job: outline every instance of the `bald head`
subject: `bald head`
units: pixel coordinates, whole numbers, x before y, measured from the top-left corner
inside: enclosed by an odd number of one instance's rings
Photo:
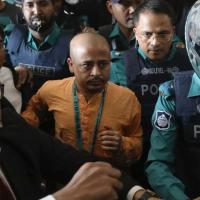
[[[101,50],[110,54],[110,48],[108,43],[104,37],[96,33],[81,33],[73,37],[70,43],[70,55],[71,59],[75,60],[77,56],[75,55],[80,54],[78,53],[84,51],[87,49],[96,49]]]
[[[78,89],[85,97],[87,100],[93,95],[102,91],[105,87],[105,85],[109,79],[110,65],[110,61],[111,59],[109,45],[104,37],[101,36],[96,33],[82,33],[77,35],[71,40],[70,47],[70,58],[68,58],[68,63],[70,71],[74,73]]]

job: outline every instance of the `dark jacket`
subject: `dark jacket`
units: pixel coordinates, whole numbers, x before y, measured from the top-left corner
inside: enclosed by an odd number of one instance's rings
[[[18,200],[35,200],[41,198],[44,192],[41,183],[46,177],[50,177],[56,181],[65,184],[73,175],[84,162],[92,160],[86,153],[79,153],[70,147],[63,144],[59,141],[41,132],[27,124],[14,110],[5,106],[5,100],[2,103],[3,110],[2,108],[3,124],[3,128],[0,128],[0,164]]]
[[[83,163],[95,160],[85,152],[79,152],[68,146],[62,143],[58,140],[38,130],[26,123],[26,121],[19,116],[11,106],[6,99],[2,98],[2,108],[3,128],[0,128],[0,165],[14,192],[18,200],[37,200],[43,196],[45,192],[41,186],[41,183],[46,179],[51,179],[59,183],[66,184]],[[126,196],[127,192],[135,183],[127,175],[122,176],[125,188],[122,195]]]

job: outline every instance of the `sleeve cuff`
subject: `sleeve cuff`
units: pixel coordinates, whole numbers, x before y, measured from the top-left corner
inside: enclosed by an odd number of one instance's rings
[[[57,200],[51,195],[49,195],[45,197],[39,200]]]
[[[129,191],[127,195],[127,200],[133,200],[133,198],[137,191],[142,190],[144,190],[144,188],[140,186],[136,186],[132,187]]]

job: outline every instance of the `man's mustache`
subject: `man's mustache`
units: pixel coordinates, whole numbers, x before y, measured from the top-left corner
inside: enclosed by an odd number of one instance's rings
[[[88,82],[105,82],[105,80],[103,78],[99,77],[95,77],[90,79],[89,78]]]

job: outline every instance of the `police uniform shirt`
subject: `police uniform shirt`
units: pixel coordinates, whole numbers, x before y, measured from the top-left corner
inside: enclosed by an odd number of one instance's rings
[[[46,37],[42,43],[38,44],[36,44],[36,43],[33,36],[32,35],[30,31],[28,37],[27,41],[28,45],[32,48],[39,51],[40,50],[44,50],[49,48],[55,44],[57,40],[60,35],[61,30],[55,22],[54,25],[52,29],[52,32]]]
[[[109,36],[110,41],[112,49],[111,52],[111,58],[112,58],[110,74],[110,81],[118,85],[121,85],[127,87],[126,72],[125,73],[124,60],[124,52],[135,45],[135,38],[134,33],[130,40],[127,39],[121,31],[119,27],[118,23],[116,23],[112,31]]]
[[[171,80],[162,84],[159,89],[160,95],[157,101],[154,112],[152,118],[153,129],[151,137],[151,148],[149,152],[146,168],[147,175],[149,180],[150,184],[156,192],[166,199],[187,200],[190,198],[184,193],[185,185],[181,181],[172,174],[171,168],[174,164],[175,159],[174,150],[175,149],[178,130],[178,125],[176,115],[176,107],[175,103],[173,85]],[[192,78],[192,81],[188,95],[188,97],[200,96],[200,80],[195,73]]]
[[[29,46],[30,47],[35,50],[44,50],[49,48],[53,46],[57,41],[60,35],[61,31],[61,30],[57,24],[55,22],[52,29],[52,30],[48,36],[46,36],[46,37],[42,43],[38,44],[36,43],[32,34],[31,33],[31,32],[28,33],[27,42]],[[13,30],[15,26],[14,24],[8,24],[10,25],[6,26],[4,30],[5,30],[6,34],[4,42],[5,42],[5,47],[7,44],[8,39],[9,41],[9,36],[10,34]]]
[[[114,26],[112,31],[109,36],[110,40],[110,43],[111,41],[112,45],[116,45],[116,50],[119,51],[123,51],[128,49],[134,46],[135,44],[135,37],[134,32],[132,38],[129,40],[127,39],[121,31],[118,23],[117,22]],[[113,44],[113,41],[114,39],[116,44]],[[113,50],[113,47],[112,48]]]

